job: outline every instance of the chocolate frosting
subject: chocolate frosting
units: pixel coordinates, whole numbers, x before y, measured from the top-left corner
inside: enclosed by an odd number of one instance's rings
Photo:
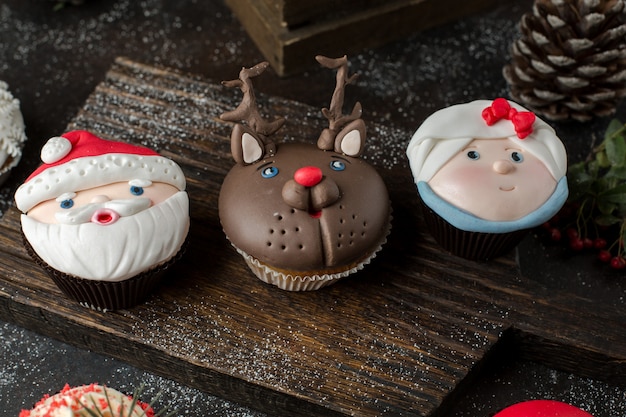
[[[219,215],[224,232],[233,245],[273,268],[292,271],[323,271],[350,265],[375,251],[388,231],[390,218],[390,209],[388,193],[383,180],[373,167],[359,158],[328,150],[321,150],[312,144],[294,143],[278,144],[275,154],[265,156],[253,164],[236,164],[226,176],[221,189],[219,199]],[[294,178],[296,171],[304,167],[317,167],[322,173],[321,180],[315,184],[300,185]]]

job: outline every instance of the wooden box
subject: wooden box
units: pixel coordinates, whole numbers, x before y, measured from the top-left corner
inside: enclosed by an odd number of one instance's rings
[[[231,8],[261,52],[279,75],[284,76],[302,71],[314,65],[314,56],[320,54],[332,56],[352,55],[366,48],[375,47],[418,31],[470,14],[495,3],[495,0],[396,0],[392,1],[378,0],[351,0],[347,1],[329,0],[311,1],[287,0],[226,0],[226,4]]]

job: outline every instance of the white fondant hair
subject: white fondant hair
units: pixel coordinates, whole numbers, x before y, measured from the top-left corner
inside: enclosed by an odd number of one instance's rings
[[[557,181],[566,174],[567,166],[567,157],[565,148],[552,127],[539,118],[534,121],[532,133],[524,139],[519,139],[511,122],[507,120],[501,120],[489,127],[482,117],[482,110],[492,105],[492,100],[477,100],[469,103],[455,105],[439,110],[427,118],[417,130],[413,136],[407,148],[407,154],[412,172],[416,183],[420,181],[428,181],[449,160],[475,139],[488,139],[511,138],[521,148],[531,153],[543,162],[552,175]],[[520,111],[529,111],[516,103],[509,101],[510,106]]]

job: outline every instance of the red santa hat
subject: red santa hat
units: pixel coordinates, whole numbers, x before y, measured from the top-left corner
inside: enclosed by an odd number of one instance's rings
[[[74,192],[122,181],[129,181],[135,179],[145,179],[155,182],[164,182],[184,191],[186,184],[185,176],[180,167],[173,161],[147,148],[126,143],[104,140],[86,131],[76,130],[48,140],[41,150],[42,165],[36,169],[16,191],[15,199],[18,209],[25,213],[41,202],[56,198],[65,192]]]

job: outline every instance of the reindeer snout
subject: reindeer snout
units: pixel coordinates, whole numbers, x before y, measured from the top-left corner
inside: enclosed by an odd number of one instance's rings
[[[294,178],[286,182],[282,190],[282,196],[284,201],[292,207],[301,210],[305,210],[312,214],[318,215],[320,210],[325,207],[329,206],[338,200],[340,195],[338,185],[330,178],[324,177],[320,168],[313,166],[308,166],[298,169],[294,174]]]

